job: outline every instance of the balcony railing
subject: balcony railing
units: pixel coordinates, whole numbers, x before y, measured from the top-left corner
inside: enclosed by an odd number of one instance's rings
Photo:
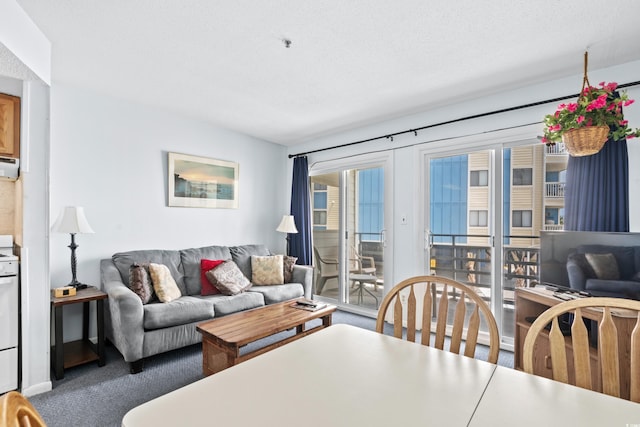
[[[546,189],[545,196],[553,198],[564,198],[565,194],[565,188],[566,184],[561,182],[553,182],[551,183],[546,183],[545,185]]]
[[[548,146],[546,148],[546,153],[549,155],[568,155],[568,153],[565,148],[564,144],[561,142],[559,142],[554,145]]]
[[[564,228],[563,224],[545,224],[543,228],[546,231],[560,231],[564,230]]]
[[[470,238],[487,238],[491,236],[471,235],[434,234],[430,235],[430,268],[433,273],[440,276],[448,277],[477,288],[484,288],[482,295],[487,299],[490,294],[492,270],[491,266],[493,249],[490,245],[470,245],[465,242]],[[539,282],[539,247],[524,247],[505,244],[503,248],[503,291],[512,291],[517,288],[530,286],[535,282]],[[505,239],[525,239],[538,240],[539,236],[505,236]]]

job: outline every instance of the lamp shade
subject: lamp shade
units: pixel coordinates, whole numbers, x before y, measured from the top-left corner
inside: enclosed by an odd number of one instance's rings
[[[284,215],[281,221],[276,230],[276,231],[286,233],[298,233],[298,231],[295,224],[294,217],[291,215]]]
[[[56,232],[77,234],[75,233],[88,234],[95,233],[89,224],[84,214],[84,207],[79,207],[69,206],[64,208],[60,215],[52,227],[52,231]]]

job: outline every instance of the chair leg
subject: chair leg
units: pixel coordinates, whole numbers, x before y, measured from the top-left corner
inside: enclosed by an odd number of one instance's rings
[[[316,292],[317,296],[321,294],[327,279],[323,277],[319,277],[318,280]]]

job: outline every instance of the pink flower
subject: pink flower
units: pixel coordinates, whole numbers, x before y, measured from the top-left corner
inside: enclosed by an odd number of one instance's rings
[[[580,124],[581,123],[585,120],[585,117],[581,115],[582,116],[577,117],[576,122],[576,123]]]
[[[606,85],[605,89],[610,92],[611,92],[615,91],[618,85],[616,82],[610,82],[610,83]]]
[[[561,130],[562,128],[560,124],[556,124],[549,127],[549,131],[553,132]]]
[[[626,126],[628,124],[628,120],[620,120],[619,123],[620,126]]]
[[[631,135],[627,135],[626,138],[629,139],[635,138],[637,136],[634,134],[629,134]]]
[[[545,137],[542,137],[541,140],[542,143],[546,143],[550,141]]]
[[[572,113],[576,111],[578,106],[578,104],[576,103],[571,103],[566,106],[567,110]]]
[[[630,105],[634,103],[634,100],[632,99],[628,99],[630,100],[626,100],[624,103],[624,105],[625,107]]]

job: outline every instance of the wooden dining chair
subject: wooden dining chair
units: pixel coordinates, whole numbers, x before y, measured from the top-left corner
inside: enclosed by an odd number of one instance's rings
[[[7,427],[46,427],[45,422],[37,411],[27,399],[20,392],[12,391],[0,396],[0,426]]]
[[[490,341],[487,362],[497,363],[499,351],[499,333],[496,321],[488,306],[474,290],[467,286],[451,279],[437,276],[416,276],[405,280],[396,285],[383,299],[377,317],[376,330],[383,334],[388,309],[393,308],[393,335],[399,339],[405,335],[407,340],[415,342],[417,329],[421,329],[420,344],[431,346],[431,332],[434,332],[433,347],[444,350],[445,335],[450,334],[449,351],[458,354],[464,341],[464,355],[474,358],[482,321],[487,326]],[[417,294],[422,294],[422,317],[418,319],[418,311]]]
[[[631,401],[640,402],[640,301],[606,297],[591,297],[562,302],[544,311],[532,324],[527,333],[523,348],[523,367],[526,372],[534,374],[534,347],[538,339],[543,335],[547,337],[550,348],[551,366],[554,380],[573,384],[579,387],[599,391],[597,385],[601,381],[602,392],[613,396],[627,398],[621,394],[620,356],[622,352],[626,356],[627,350],[619,350],[623,340],[627,340],[630,360],[630,378],[625,378],[621,381],[629,381],[629,397]],[[594,320],[594,312],[598,318],[597,337],[599,366],[592,366],[591,354],[595,350],[590,347],[589,332],[583,320]],[[567,313],[573,313],[570,330],[570,336],[564,336],[558,318]],[[626,330],[620,329],[613,317],[630,317],[635,320],[635,326]],[[566,347],[570,342],[573,356],[568,361]],[[595,376],[596,382],[592,374],[593,369],[600,373]],[[551,324],[549,333],[544,329]]]

